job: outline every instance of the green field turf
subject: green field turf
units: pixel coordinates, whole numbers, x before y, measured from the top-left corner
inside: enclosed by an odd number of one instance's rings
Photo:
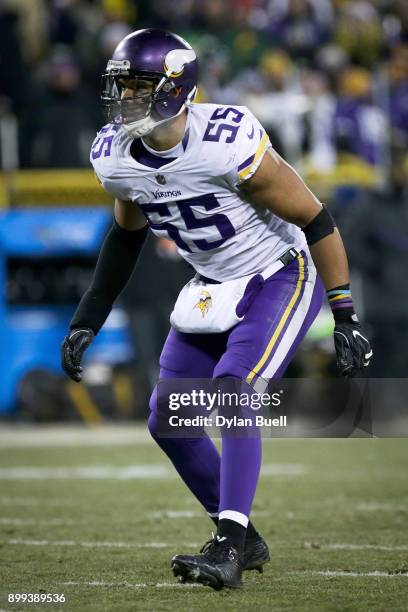
[[[244,590],[215,592],[202,586],[178,586],[169,569],[172,554],[195,550],[209,537],[212,525],[173,472],[161,451],[131,428],[121,444],[107,429],[101,446],[94,444],[97,434],[88,439],[85,431],[70,436],[71,443],[38,431],[21,442],[16,434],[0,433],[0,610],[145,611],[177,610],[194,611],[313,611],[317,610],[388,611],[408,610],[408,525],[407,440],[350,439],[346,440],[277,440],[264,443],[264,469],[254,506],[254,522],[269,542],[272,558],[263,575],[254,572],[246,573]],[[8,604],[6,594],[40,592],[66,594],[67,604]]]

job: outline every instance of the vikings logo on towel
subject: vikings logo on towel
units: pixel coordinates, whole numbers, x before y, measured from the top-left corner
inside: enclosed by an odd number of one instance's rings
[[[200,292],[200,295],[199,300],[194,307],[199,309],[201,313],[203,318],[207,314],[209,310],[212,306],[212,300],[211,295],[208,291],[204,290]]]

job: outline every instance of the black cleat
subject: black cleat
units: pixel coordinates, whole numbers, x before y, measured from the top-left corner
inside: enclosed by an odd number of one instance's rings
[[[207,542],[201,550],[201,554],[195,555],[176,555],[172,560],[171,565],[174,576],[179,578],[180,582],[191,582],[200,583],[216,590],[220,590],[224,587],[233,588],[239,588],[243,586],[241,578],[243,569],[242,560],[236,547],[231,544],[226,537],[215,536],[215,538]]]
[[[271,560],[267,543],[259,534],[250,538],[246,537],[243,559],[242,561],[243,565],[243,570],[256,570],[261,573],[263,572],[263,565]]]

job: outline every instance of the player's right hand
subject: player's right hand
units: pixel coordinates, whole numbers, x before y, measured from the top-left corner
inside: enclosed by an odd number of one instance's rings
[[[334,333],[334,341],[337,358],[337,365],[341,373],[345,377],[353,377],[358,375],[362,375],[363,368],[368,366],[373,354],[369,339],[354,314],[346,321],[336,322]]]
[[[73,329],[68,336],[65,337],[61,347],[61,362],[62,368],[70,378],[76,382],[81,382],[83,369],[81,366],[81,361],[84,353],[94,339],[94,332],[89,328],[81,328],[79,329]]]

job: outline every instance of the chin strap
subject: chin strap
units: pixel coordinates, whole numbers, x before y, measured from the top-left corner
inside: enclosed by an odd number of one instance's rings
[[[144,136],[148,134],[154,129],[158,126],[170,121],[173,117],[158,121],[154,121],[149,114],[149,116],[141,120],[126,124],[122,124],[123,127],[128,134],[134,138],[138,138]]]
[[[139,138],[148,134],[157,127],[178,117],[186,108],[192,104],[197,91],[196,85],[191,91],[188,96],[185,103],[181,107],[177,114],[171,117],[157,121],[153,120],[150,114],[146,117],[137,121],[122,125],[126,132],[131,136],[135,138]]]

